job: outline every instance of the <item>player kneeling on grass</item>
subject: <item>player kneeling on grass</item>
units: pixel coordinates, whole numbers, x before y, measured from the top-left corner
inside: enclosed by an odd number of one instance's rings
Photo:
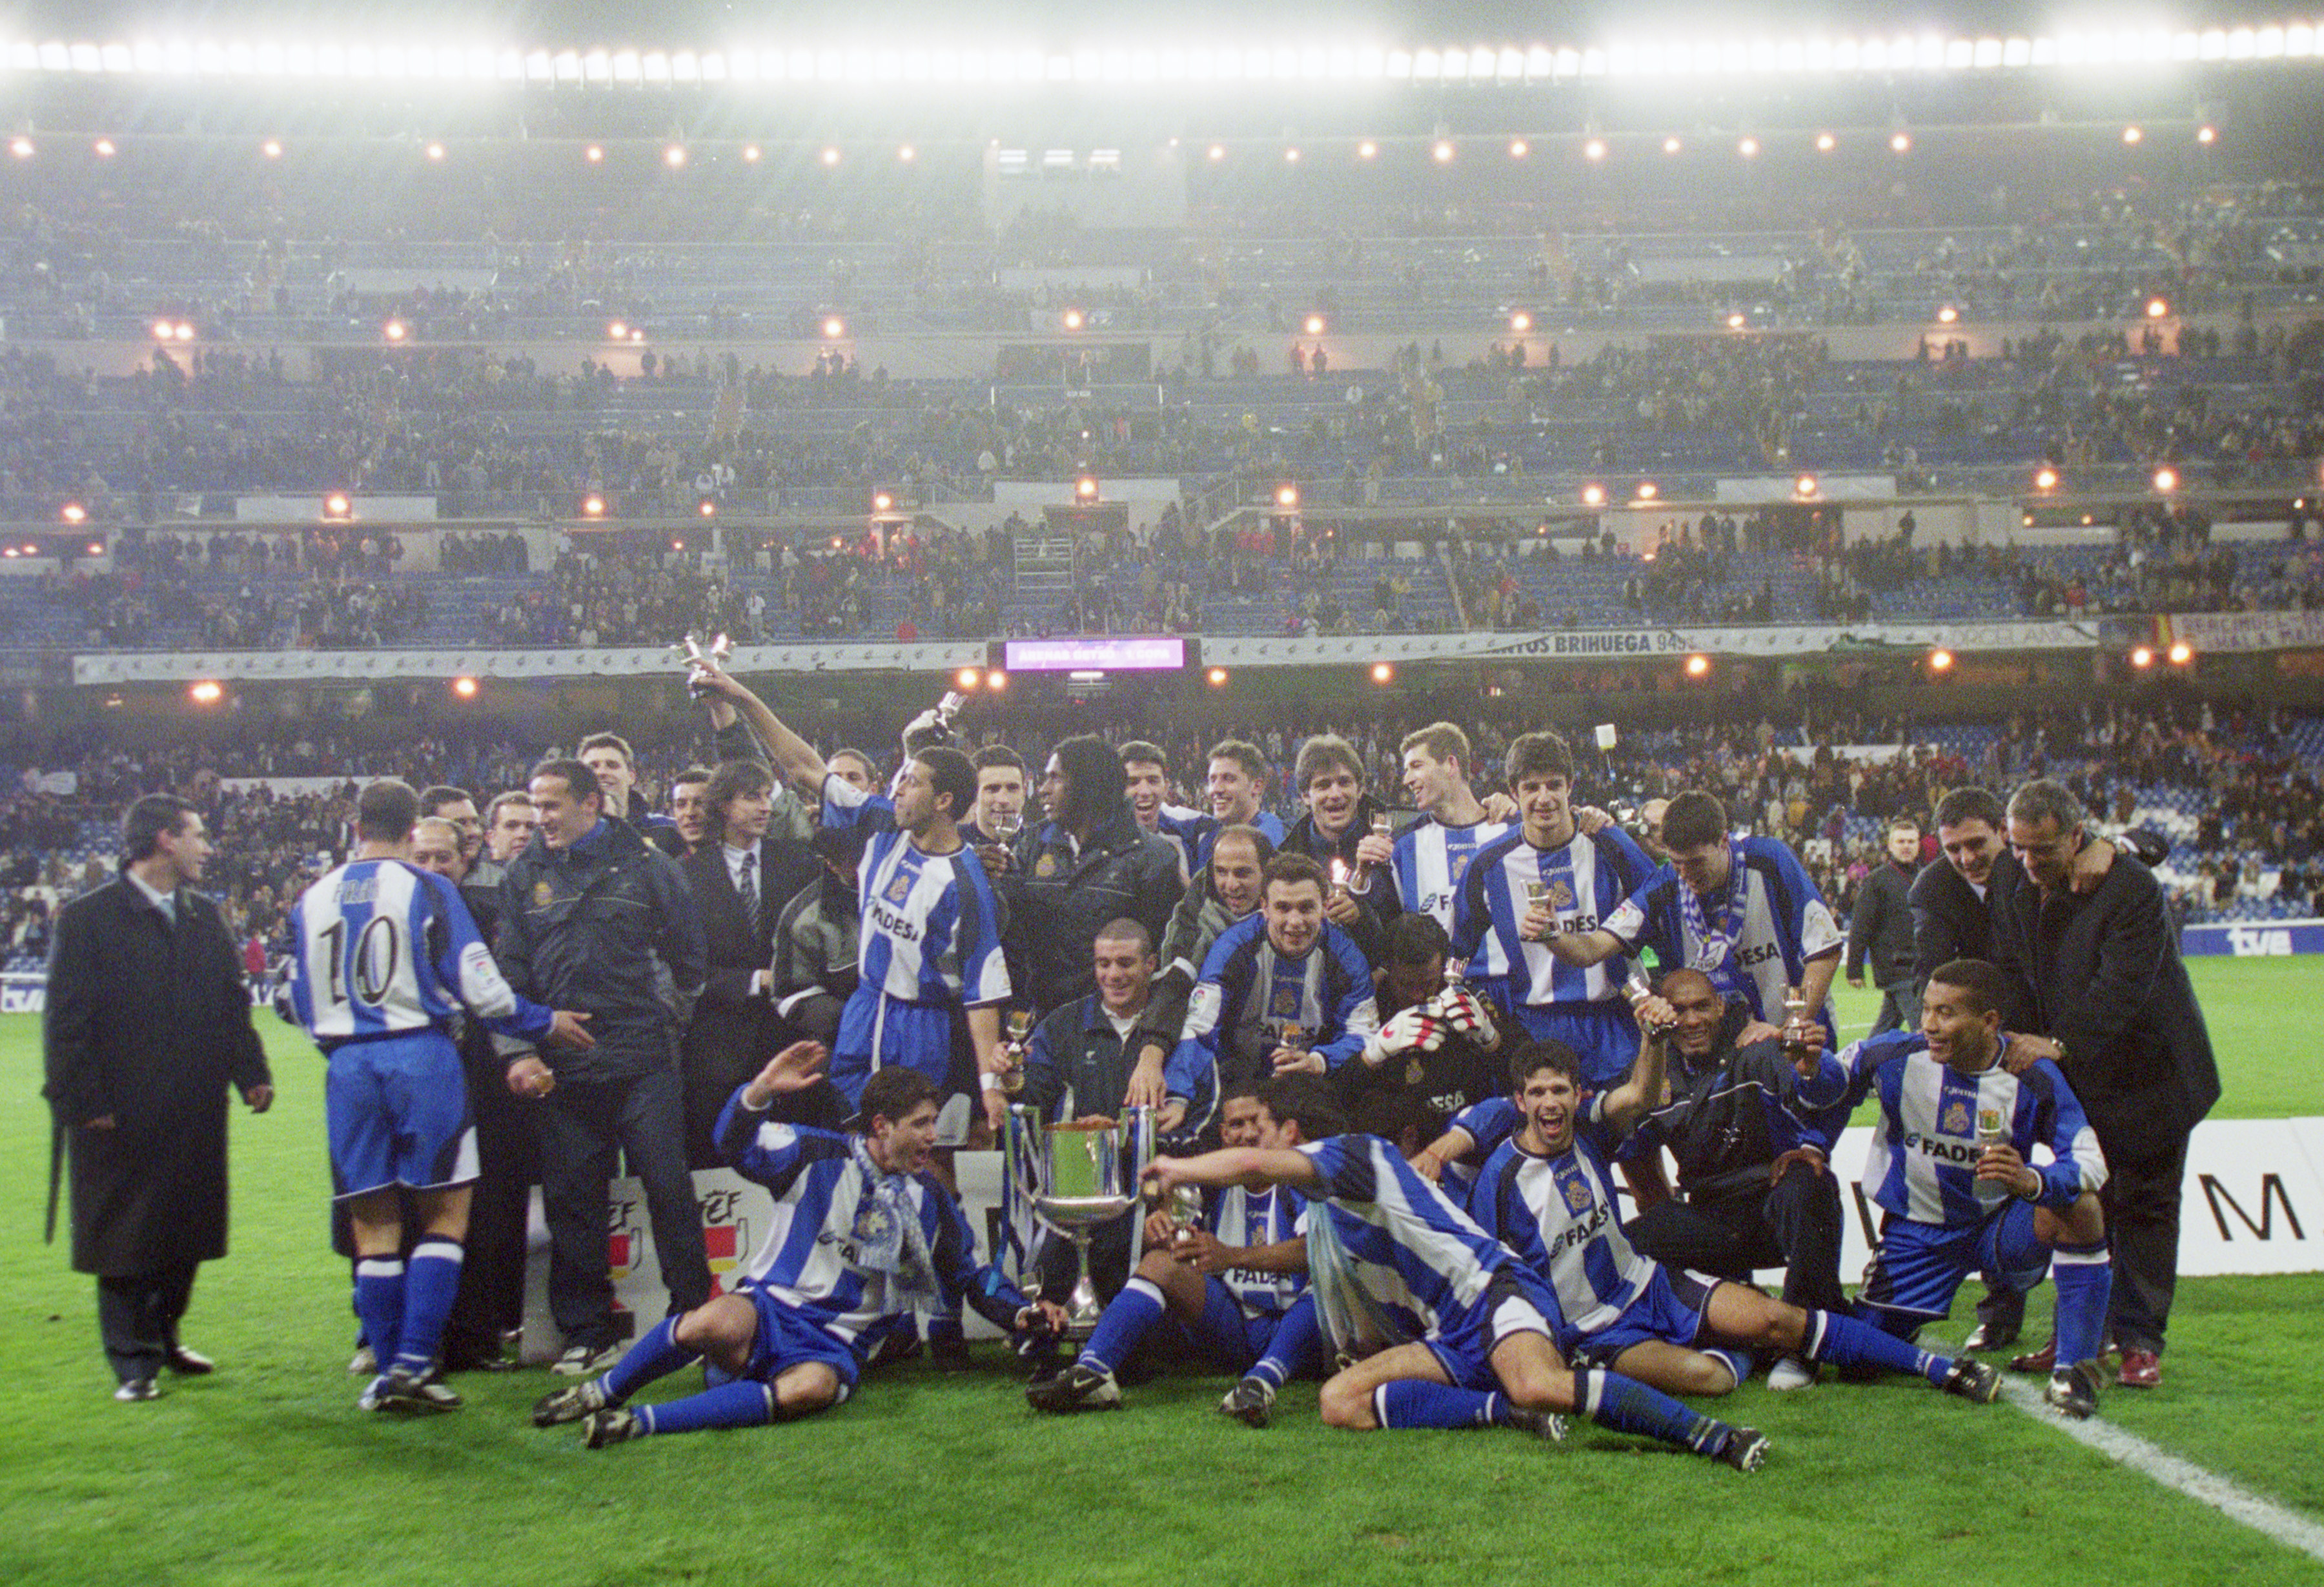
[[[1076,1361],[1068,1370],[1028,1386],[1028,1401],[1047,1413],[1120,1408],[1117,1372],[1130,1354],[1161,1324],[1170,1330],[1175,1354],[1194,1355],[1243,1375],[1219,1408],[1255,1427],[1268,1424],[1275,1393],[1288,1378],[1312,1366],[1320,1348],[1313,1300],[1305,1295],[1305,1245],[1296,1226],[1305,1203],[1288,1188],[1250,1189],[1234,1184],[1207,1195],[1196,1227],[1178,1225],[1167,1209],[1148,1214],[1144,1232],[1147,1246],[1134,1277],[1107,1307]],[[1225,1146],[1293,1149],[1305,1142],[1296,1122],[1270,1116],[1255,1082],[1230,1087],[1219,1120]]]
[[[1528,1042],[1511,1056],[1509,1072],[1521,1123],[1486,1163],[1470,1205],[1478,1223],[1517,1252],[1553,1289],[1567,1328],[1560,1345],[1577,1364],[1608,1367],[1667,1393],[1715,1396],[1732,1391],[1749,1373],[1752,1350],[1766,1350],[1821,1362],[1920,1373],[1934,1386],[1978,1403],[1988,1403],[1998,1394],[1998,1372],[1970,1359],[1935,1357],[1851,1316],[1788,1305],[1746,1286],[1665,1267],[1636,1250],[1623,1231],[1609,1165],[1620,1141],[1664,1093],[1668,1033],[1676,1012],[1660,997],[1647,997],[1637,1010],[1646,1029],[1639,1056],[1621,1084],[1582,1100],[1576,1056],[1561,1042]]]
[[[1159,1158],[1147,1167],[1147,1180],[1166,1191],[1177,1186],[1288,1186],[1306,1196],[1309,1271],[1317,1306],[1335,1341],[1379,1347],[1333,1375],[1323,1387],[1320,1409],[1327,1424],[1350,1429],[1508,1426],[1555,1442],[1564,1438],[1564,1412],[1579,1412],[1605,1428],[1656,1438],[1748,1471],[1757,1469],[1768,1446],[1763,1435],[1701,1415],[1655,1389],[1607,1370],[1569,1367],[1553,1340],[1564,1324],[1546,1285],[1378,1137],[1347,1134],[1329,1084],[1319,1076],[1286,1075],[1267,1083],[1260,1094],[1270,1117],[1295,1124],[1304,1143],[1292,1149],[1228,1149],[1188,1159]]]
[[[2097,1408],[2098,1359],[2112,1284],[2099,1194],[2107,1176],[2104,1156],[2062,1072],[2046,1058],[2014,1069],[2004,1058],[2000,1010],[2008,985],[2001,971],[1980,960],[1955,960],[1933,970],[1924,991],[1920,1034],[1898,1031],[1864,1039],[1836,1056],[1815,1045],[1794,1048],[1803,1105],[1851,1107],[1876,1093],[1882,1112],[1867,1161],[1863,1184],[1884,1214],[1877,1253],[1858,1301],[1886,1330],[1903,1335],[1946,1316],[1962,1279],[1976,1269],[2021,1295],[2039,1283],[2055,1253],[2056,1364],[2044,1398],[2069,1417],[2087,1417]],[[2038,1170],[2026,1160],[2038,1142],[2053,1159]]]
[[[717,1125],[719,1148],[738,1172],[768,1186],[774,1197],[770,1232],[735,1291],[655,1326],[603,1376],[544,1397],[532,1410],[537,1426],[584,1420],[589,1448],[652,1435],[791,1421],[842,1403],[852,1392],[863,1361],[891,1331],[910,1325],[915,1309],[964,1299],[997,1325],[1019,1333],[1055,1333],[1065,1321],[1055,1303],[1030,1304],[991,1266],[973,1266],[973,1240],[959,1204],[927,1171],[937,1126],[937,1088],[923,1073],[902,1066],[879,1069],[866,1082],[859,1105],[862,1134],[843,1134],[764,1120],[775,1096],[804,1090],[817,1079],[829,1053],[820,1043],[788,1046],[729,1100]],[[699,1360],[713,1387],[678,1400],[630,1409],[625,1401],[641,1387]]]

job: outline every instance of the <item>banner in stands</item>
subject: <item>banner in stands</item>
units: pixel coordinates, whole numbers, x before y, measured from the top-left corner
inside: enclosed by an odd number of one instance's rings
[[[2191,925],[2183,928],[2181,937],[2181,955],[2246,957],[2267,957],[2324,953],[2324,919],[2302,918],[2231,924],[2223,923]]]
[[[2184,641],[2199,650],[2265,651],[2324,646],[2324,613],[2287,611],[2173,615],[2154,620],[2158,643]]]
[[[1309,666],[1469,658],[1595,660],[1700,651],[1726,656],[1784,656],[1948,647],[1957,651],[2089,649],[2098,642],[2092,624],[2057,621],[1982,623],[1558,631],[1522,634],[1499,632],[1321,638],[1221,638],[1204,640],[1205,662],[1228,667]],[[73,682],[84,686],[144,682],[442,679],[458,676],[512,679],[668,674],[676,682],[682,671],[669,647],[583,650],[115,653],[80,654],[73,660]],[[728,665],[738,674],[890,671],[942,673],[984,664],[986,645],[978,640],[901,643],[738,646]]]
[[[2190,1143],[2182,1198],[2179,1271],[2185,1276],[2324,1271],[2324,1117],[2288,1120],[2212,1120],[2197,1128]],[[693,1176],[715,1291],[730,1288],[767,1234],[772,1202],[765,1188],[722,1168]],[[641,1186],[635,1179],[619,1179],[609,1192],[608,1241],[617,1306],[630,1318],[659,1319],[668,1307]],[[1849,1187],[1840,1269],[1844,1281],[1854,1282],[1869,1259],[1879,1214],[1854,1183],[1863,1166],[1872,1132],[1860,1125],[1845,1131],[1832,1162]],[[547,1306],[548,1235],[537,1190],[532,1202],[523,1352],[527,1361],[545,1362],[562,1348]],[[982,1260],[999,1218],[1001,1158],[994,1152],[961,1152],[955,1159],[969,1221]],[[1955,1320],[1968,1317],[1979,1288],[1973,1278],[1953,1307]],[[994,1332],[972,1312],[964,1318],[972,1333],[991,1338]]]
[[[1603,630],[1565,630],[1520,633],[1490,631],[1438,634],[1370,635],[1326,639],[1209,638],[1204,639],[1204,660],[1210,665],[1246,667],[1425,660],[1430,659],[1599,660],[1698,652],[1729,656],[1786,656],[1886,650],[1919,650],[1943,645],[1958,652],[2091,649],[2098,642],[2095,624],[2061,621],[2030,622]]]

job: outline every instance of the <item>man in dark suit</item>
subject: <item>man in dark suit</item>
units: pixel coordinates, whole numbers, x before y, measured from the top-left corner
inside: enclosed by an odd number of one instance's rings
[[[780,1032],[772,971],[776,922],[785,904],[819,874],[820,867],[807,844],[768,835],[775,787],[770,769],[757,761],[731,761],[714,769],[704,793],[704,842],[680,863],[704,924],[707,952],[706,978],[685,1036],[682,1058],[688,1163],[694,1169],[721,1165],[715,1132],[719,1113],[734,1089],[756,1075],[769,1056],[793,1038]],[[812,1088],[798,1095],[813,1099],[819,1093]]]
[[[2163,887],[2144,863],[2119,853],[2094,889],[2073,886],[2075,862],[2090,843],[2079,800],[2059,783],[2040,780],[2019,788],[2007,807],[2008,835],[2021,873],[2009,886],[1993,890],[1993,960],[2013,981],[2017,1003],[2008,1026],[2048,1033],[2061,1050],[2060,1061],[2105,1152],[2108,1176],[2101,1195],[2116,1268],[2109,1330],[2123,1356],[2118,1381],[2126,1388],[2155,1388],[2175,1281],[2181,1189],[2189,1136],[2220,1095],[2220,1084],[2204,1020],[2171,930]],[[2020,1361],[2046,1368],[2035,1356]]]
[[[208,1374],[215,1363],[183,1345],[179,1333],[198,1263],[226,1255],[228,1206],[226,1087],[231,1083],[254,1113],[271,1107],[273,1093],[237,953],[214,903],[189,885],[199,880],[212,847],[196,807],[170,794],[141,798],[124,818],[124,874],[67,906],[60,914],[49,969],[45,1021],[46,1086],[60,1143],[70,1140],[73,1268],[97,1277],[99,1329],[124,1401],[158,1398],[158,1373]]]

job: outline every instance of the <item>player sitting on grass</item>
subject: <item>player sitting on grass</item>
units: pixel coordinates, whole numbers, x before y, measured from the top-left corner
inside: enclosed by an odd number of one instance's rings
[[[1268,1425],[1276,1391],[1291,1375],[1311,1367],[1320,1346],[1313,1301],[1305,1296],[1305,1247],[1296,1225],[1305,1203],[1291,1189],[1228,1186],[1206,1196],[1197,1227],[1175,1223],[1167,1208],[1149,1214],[1144,1230],[1147,1245],[1135,1276],[1108,1306],[1077,1361],[1065,1371],[1029,1385],[1026,1397],[1035,1408],[1051,1413],[1121,1407],[1116,1373],[1130,1353],[1160,1324],[1169,1328],[1176,1354],[1198,1356],[1244,1375],[1219,1408],[1257,1427]],[[1295,1148],[1304,1142],[1296,1123],[1279,1122],[1268,1113],[1256,1082],[1230,1087],[1220,1117],[1221,1137],[1228,1147]]]
[[[1470,1204],[1476,1222],[1522,1257],[1552,1287],[1568,1328],[1558,1345],[1576,1364],[1608,1367],[1668,1393],[1713,1396],[1729,1393],[1748,1375],[1754,1349],[1801,1355],[1809,1361],[1919,1373],[1940,1389],[1986,1404],[1998,1394],[1998,1371],[1966,1357],[1954,1361],[1927,1353],[1849,1315],[1787,1305],[1746,1286],[1665,1267],[1637,1251],[1624,1233],[1609,1166],[1615,1149],[1664,1092],[1668,1030],[1677,1015],[1660,996],[1639,1003],[1638,1017],[1646,1029],[1638,1056],[1623,1084],[1581,1100],[1576,1055],[1556,1040],[1528,1042],[1511,1056],[1509,1073],[1522,1123],[1489,1159]]]
[[[1286,1075],[1268,1082],[1260,1094],[1270,1117],[1295,1124],[1304,1143],[1295,1149],[1230,1149],[1187,1159],[1158,1158],[1147,1167],[1147,1180],[1165,1191],[1181,1185],[1289,1186],[1308,1198],[1308,1262],[1316,1302],[1335,1342],[1377,1350],[1337,1372],[1323,1387],[1320,1409],[1327,1424],[1349,1428],[1509,1426],[1562,1442],[1566,1411],[1576,1411],[1611,1430],[1654,1437],[1748,1471],[1758,1468],[1768,1446],[1763,1434],[1704,1416],[1653,1389],[1601,1368],[1570,1368],[1553,1342],[1563,1326],[1554,1295],[1541,1279],[1406,1163],[1390,1141],[1347,1133],[1328,1082],[1320,1076]]]
[[[2098,1194],[2107,1177],[2104,1156],[2061,1070],[2043,1058],[2014,1074],[2003,1059],[2000,1012],[2008,985],[2001,972],[1984,961],[1962,959],[1937,967],[1923,992],[1921,1034],[1896,1031],[1859,1041],[1837,1056],[1817,1046],[1795,1049],[1803,1105],[1851,1107],[1876,1093],[1881,1108],[1862,1180],[1884,1214],[1878,1250],[1859,1301],[1883,1327],[1902,1335],[1947,1315],[1959,1285],[1976,1269],[2022,1295],[2039,1283],[2055,1251],[2056,1364],[2044,1398],[2068,1417],[2086,1417],[2097,1409],[2098,1363],[2111,1287],[2110,1259]],[[2053,1160],[2039,1170],[2026,1161],[2036,1142],[2045,1146]]]
[[[646,1435],[799,1419],[845,1400],[864,1361],[891,1330],[909,1326],[915,1308],[963,1298],[997,1325],[1016,1333],[1056,1333],[1065,1315],[1055,1303],[1030,1304],[991,1266],[973,1267],[973,1240],[958,1204],[927,1171],[936,1128],[937,1090],[923,1073],[899,1065],[875,1071],[861,1096],[862,1135],[764,1121],[774,1098],[811,1086],[829,1055],[818,1042],[788,1046],[728,1101],[716,1130],[721,1151],[740,1173],[768,1186],[774,1197],[771,1231],[735,1291],[654,1326],[605,1374],[544,1397],[532,1410],[537,1426],[582,1420],[591,1449]],[[704,1359],[713,1387],[678,1400],[629,1409],[625,1403],[639,1388]]]

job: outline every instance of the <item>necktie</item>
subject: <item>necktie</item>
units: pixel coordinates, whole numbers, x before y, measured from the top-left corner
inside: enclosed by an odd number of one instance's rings
[[[761,931],[759,898],[755,881],[755,848],[745,850],[741,862],[742,867],[737,890],[743,912],[754,937]]]

